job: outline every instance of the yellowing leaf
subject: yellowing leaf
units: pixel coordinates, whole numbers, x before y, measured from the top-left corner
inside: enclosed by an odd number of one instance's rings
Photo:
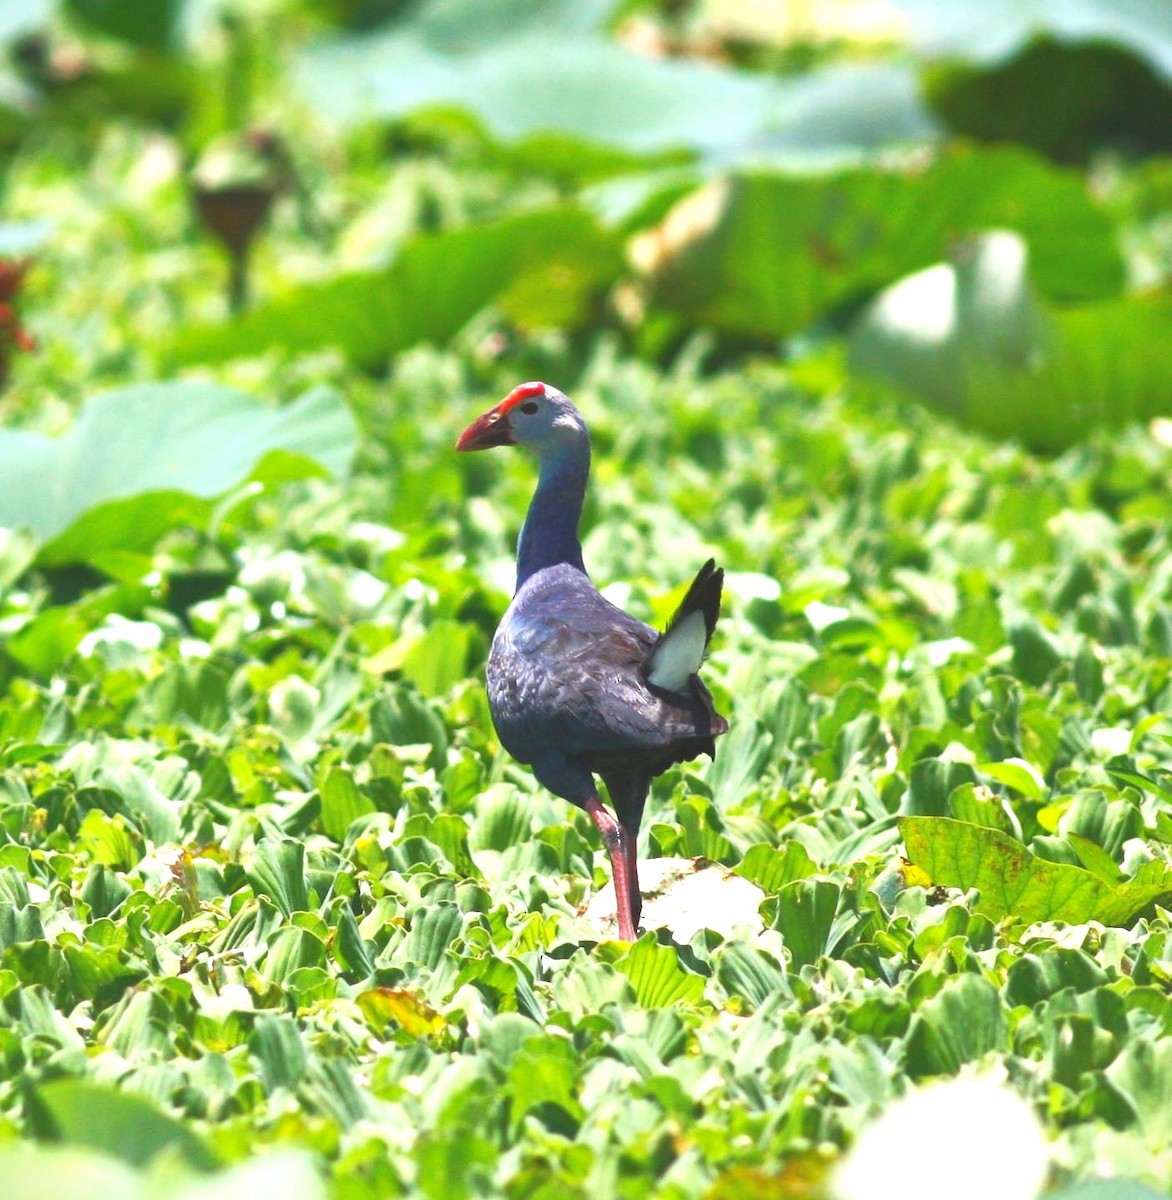
[[[414,991],[397,987],[376,987],[362,993],[357,998],[357,1002],[368,1022],[375,1031],[384,1034],[392,1021],[410,1035],[418,1037],[432,1036],[446,1028],[447,1021]]]
[[[980,891],[976,909],[996,922],[1010,916],[1019,924],[1048,920],[1082,923],[1094,919],[1108,925],[1126,925],[1148,905],[1172,893],[1172,872],[1158,864],[1147,864],[1142,877],[1116,885],[1080,867],[1037,858],[1021,843],[998,830],[940,817],[904,817],[899,824],[909,860],[923,870],[935,884]]]

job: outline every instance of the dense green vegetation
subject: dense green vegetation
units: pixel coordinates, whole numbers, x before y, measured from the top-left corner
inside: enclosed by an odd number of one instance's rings
[[[735,4],[342,0],[18,0],[0,15],[8,71],[0,79],[0,748],[0,1169],[15,1198],[62,1194],[364,1200],[387,1196],[879,1197],[926,1186],[957,1195],[1006,1144],[978,1110],[935,1101],[940,1123],[896,1146],[898,1179],[832,1173],[873,1118],[920,1084],[975,1075],[1025,1105],[1008,1113],[1057,1197],[1106,1176],[1100,1200],[1172,1189],[1172,424],[1168,128],[1170,31],[1114,2],[1077,30],[1060,2],[1042,25],[1019,22],[1013,5],[905,3],[910,25],[844,2],[762,30]],[[725,611],[705,676],[732,724],[715,761],[678,766],[656,781],[641,849],[674,871],[633,945],[586,906],[607,875],[594,827],[505,756],[492,732],[481,681],[488,643],[512,587],[512,548],[534,480],[523,454],[454,455],[459,430],[516,382],[532,377],[563,386],[587,415],[596,449],[583,535],[592,576],[633,613],[662,624],[698,565],[713,555],[727,568]],[[1007,1189],[1029,1197],[1038,1181],[1005,1149]]]

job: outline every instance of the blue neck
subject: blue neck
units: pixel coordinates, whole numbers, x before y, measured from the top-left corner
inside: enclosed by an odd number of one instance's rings
[[[567,564],[585,573],[578,529],[589,471],[590,454],[588,441],[583,445],[542,459],[538,485],[532,500],[519,538],[517,556],[517,590],[537,571],[554,565]]]

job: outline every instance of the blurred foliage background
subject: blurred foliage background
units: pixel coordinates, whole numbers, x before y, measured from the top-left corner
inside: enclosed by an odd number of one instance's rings
[[[7,222],[0,244],[15,259],[37,245],[43,265],[29,286],[44,293],[57,258],[93,239],[122,238],[122,274],[101,281],[122,288],[133,322],[87,297],[86,249],[66,269],[79,320],[68,339],[44,326],[45,355],[73,355],[84,378],[120,381],[144,357],[155,372],[318,347],[376,373],[413,344],[444,341],[491,307],[500,333],[610,334],[629,351],[662,365],[689,347],[714,367],[759,353],[845,364],[860,391],[882,382],[989,433],[1047,450],[1063,449],[1096,426],[1150,419],[1167,409],[1168,154],[1172,18],[1158,1],[969,2],[619,3],[615,0],[215,3],[210,0],[11,0],[0,20],[6,63],[0,78],[0,157]],[[199,227],[210,245],[197,287],[180,249]],[[6,360],[19,350],[13,325]]]
[[[340,1197],[881,1197],[910,1188],[1132,1200],[1172,1187],[1172,932],[1172,498],[1172,5],[1149,0],[2,0],[0,41],[0,1170],[17,1199],[84,1189],[109,1197]],[[579,400],[595,437],[595,478],[583,522],[587,563],[615,601],[659,623],[709,553],[728,568],[725,611],[706,676],[733,726],[715,763],[675,767],[657,782],[640,854],[703,863],[761,890],[756,910],[703,914],[713,928],[616,944],[584,907],[603,874],[589,821],[539,790],[494,741],[480,678],[490,637],[513,585],[511,550],[534,479],[525,456],[455,456],[451,447],[469,418],[524,378],[547,378]],[[879,1124],[866,1155],[868,1122],[921,1083],[979,1073],[989,1102],[959,1087],[907,1125]],[[1020,1162],[988,1130],[1018,1130]]]

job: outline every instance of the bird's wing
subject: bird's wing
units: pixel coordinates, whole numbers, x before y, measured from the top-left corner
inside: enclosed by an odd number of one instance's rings
[[[647,685],[643,669],[660,636],[654,630],[610,604],[586,581],[586,586],[565,587],[524,598],[507,613],[494,641],[489,674],[490,699],[502,738],[515,754],[511,742],[524,742],[530,754],[544,742],[554,741],[567,753],[653,749],[696,734],[695,701],[691,695],[674,698]]]

